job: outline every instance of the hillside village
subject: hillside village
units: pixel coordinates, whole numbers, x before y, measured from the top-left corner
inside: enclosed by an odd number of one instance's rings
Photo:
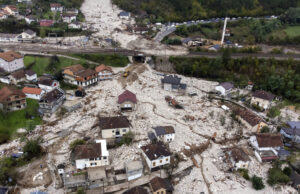
[[[300,69],[298,41],[300,35],[297,29],[300,21],[299,8],[287,7],[273,12],[261,1],[249,10],[241,6],[242,14],[233,9],[227,14],[209,11],[214,0],[199,5],[196,1],[173,4],[171,0],[164,0],[161,7],[154,8],[158,1],[149,2],[141,0],[70,0],[52,0],[44,2],[35,0],[0,1],[0,194],[84,194],[172,194],[205,194],[226,193],[239,194],[266,193],[295,194],[300,192],[300,144],[299,75]],[[182,11],[174,9],[181,4]],[[166,13],[157,16],[164,8]],[[192,21],[188,15],[192,15],[196,18]],[[189,14],[183,14],[184,10],[189,10]],[[177,21],[166,21],[175,17]],[[265,14],[255,16],[256,12]],[[286,5],[295,5],[287,1]],[[189,2],[194,4],[185,7]]]
[[[280,102],[280,98],[268,92],[260,90],[252,92],[254,83],[249,82],[247,88],[237,88],[230,82],[219,83],[175,75],[169,75],[156,72],[149,65],[133,63],[124,68],[113,68],[102,64],[93,69],[86,68],[79,64],[62,69],[63,81],[78,88],[74,90],[62,90],[59,82],[51,75],[38,76],[31,69],[24,69],[23,55],[13,51],[0,53],[2,75],[0,81],[5,85],[0,91],[1,111],[8,112],[21,110],[28,106],[28,100],[32,99],[38,103],[37,115],[43,119],[43,124],[37,126],[34,131],[26,132],[27,129],[21,131],[30,139],[41,138],[42,151],[46,153],[28,165],[17,169],[21,176],[16,179],[20,193],[29,193],[38,190],[48,193],[69,191],[84,190],[98,192],[130,193],[130,190],[139,190],[143,193],[169,192],[200,193],[198,192],[213,193],[223,191],[252,193],[251,183],[242,177],[249,176],[256,176],[264,181],[268,179],[268,169],[273,168],[270,162],[279,161],[288,161],[298,155],[292,150],[298,144],[299,114],[287,109],[283,110],[285,114],[280,121],[271,118],[268,112]],[[23,156],[22,148],[25,142],[16,139],[0,146],[2,157],[12,157],[19,161]],[[280,192],[294,192],[291,186],[281,186],[276,188]],[[266,185],[263,191],[274,192],[274,188]],[[295,189],[298,189],[294,175],[291,180]],[[25,176],[21,175],[29,168],[33,170]],[[192,175],[197,173],[197,179]],[[242,98],[235,97],[242,94]]]

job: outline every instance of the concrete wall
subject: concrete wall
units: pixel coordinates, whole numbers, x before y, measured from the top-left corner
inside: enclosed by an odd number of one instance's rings
[[[131,130],[128,128],[119,128],[117,129],[107,129],[101,130],[102,138],[114,138],[123,136],[125,134]],[[120,133],[118,136],[116,133],[118,130]]]

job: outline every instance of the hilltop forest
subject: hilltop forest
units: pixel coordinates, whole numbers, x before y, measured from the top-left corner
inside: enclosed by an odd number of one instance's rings
[[[183,0],[117,0],[113,0],[114,3],[123,9],[139,15],[150,15],[150,19],[154,22],[181,21],[194,20],[208,18],[218,17],[233,16],[233,17],[272,15],[278,15],[285,12],[288,8],[292,7],[296,7],[300,6],[300,0]]]

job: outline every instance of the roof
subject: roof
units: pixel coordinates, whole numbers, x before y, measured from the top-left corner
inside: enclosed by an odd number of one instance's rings
[[[37,33],[29,29],[28,29],[25,31],[23,32],[26,33],[30,35],[35,35],[33,34]]]
[[[120,12],[119,16],[128,16],[129,18],[130,14],[131,13],[123,11],[121,12]]]
[[[92,76],[96,74],[96,71],[95,71],[91,69],[87,69],[85,70],[78,73],[77,72],[77,76],[82,77],[87,77]]]
[[[97,72],[98,73],[105,70],[108,71],[112,72],[112,68],[103,64],[100,65],[95,68],[96,73]]]
[[[228,90],[233,88],[234,86],[234,84],[230,82],[224,82],[218,85],[221,86],[224,88],[226,89],[224,90]]]
[[[38,83],[42,85],[51,86],[52,86],[52,85],[54,81],[55,80],[53,80],[49,78],[40,78],[40,79]]]
[[[92,143],[94,144],[78,145],[74,148],[74,158],[75,160],[82,159],[93,158],[97,158],[101,156],[102,155],[101,150],[101,143]]]
[[[300,129],[298,128],[284,128],[280,129],[283,130],[286,134],[296,136],[294,135],[300,136]]]
[[[170,156],[171,154],[164,145],[160,142],[158,142],[158,143],[146,145],[147,146],[142,146],[141,148],[146,155],[150,160],[153,160],[158,158],[162,156]]]
[[[156,133],[158,137],[159,136],[167,134],[174,134],[175,132],[174,128],[171,126],[158,126],[154,128],[154,129]]]
[[[118,96],[118,103],[121,104],[126,101],[130,101],[134,103],[137,103],[137,100],[136,95],[128,90],[124,91],[121,95]]]
[[[46,192],[38,191],[33,191],[35,192],[30,192],[30,194],[48,194]]]
[[[22,68],[22,70],[19,70],[12,73],[11,76],[15,78],[17,80],[27,77],[25,76],[25,72]]]
[[[106,129],[124,128],[129,128],[130,126],[130,124],[127,118],[128,117],[122,116],[119,116],[115,117],[100,117],[99,120],[99,125],[101,129],[101,130]]]
[[[25,73],[26,75],[31,76],[36,74],[33,70],[29,69],[31,70],[26,70]]]
[[[64,94],[64,92],[60,89],[57,88],[47,93],[42,97],[40,101],[45,101],[43,102],[49,103],[53,102],[61,98]]]
[[[36,16],[32,15],[29,15],[24,18],[27,18],[32,20],[36,20]]]
[[[26,96],[22,91],[15,88],[7,87],[5,87],[1,89],[0,92],[0,102],[6,101],[6,99],[12,95],[17,95],[26,97],[24,96]]]
[[[17,7],[14,5],[7,5],[6,7],[10,8],[12,11],[17,11]]]
[[[8,190],[8,188],[6,187],[0,187],[0,194],[7,194]]]
[[[77,14],[73,13],[63,13],[62,16],[65,17],[76,17]]]
[[[255,90],[257,91],[253,92],[252,96],[255,97],[271,101],[275,98],[275,95],[271,94],[271,93],[261,90]]]
[[[217,50],[221,48],[221,46],[217,44],[218,45],[214,45],[209,48],[213,48]]]
[[[50,7],[62,7],[60,3],[52,3],[51,2]]]
[[[42,91],[42,89],[38,88],[36,88],[24,87],[22,91],[24,92],[22,93],[29,94],[33,94],[40,95]]]
[[[274,134],[268,133],[264,133],[262,134],[257,134],[255,135],[257,140],[258,146],[261,147],[282,147],[283,145],[282,139],[281,138],[281,134]]]
[[[70,70],[71,71],[75,74],[79,73],[80,72],[85,70],[85,69],[82,65],[78,64],[77,64],[75,65],[74,65],[64,68],[66,70]]]
[[[122,193],[125,194],[148,194],[147,190],[139,186],[132,188]]]
[[[193,40],[191,39],[193,38],[187,37],[189,38],[185,38],[183,41],[182,39],[182,43],[187,43]]]
[[[279,152],[278,150],[278,154],[279,158],[281,156],[289,156],[290,154],[291,153],[283,148],[280,148]]]
[[[254,113],[250,111],[247,109],[238,109],[238,111],[236,112],[238,116],[239,116],[253,127],[262,122],[263,122],[265,121]]]
[[[14,61],[14,60],[23,58],[23,56],[18,53],[17,53],[13,51],[6,51],[8,52],[0,53],[0,58],[1,58],[6,61],[9,62]]]
[[[161,80],[162,83],[166,83],[174,85],[179,85],[181,81],[181,78],[177,77],[179,76],[174,75],[168,75],[166,76],[162,79]]]
[[[230,148],[225,148],[224,151],[226,151],[226,155],[227,153],[229,157],[230,157],[236,162],[242,161],[247,162],[245,161],[250,161],[250,159],[248,155],[244,149],[240,147],[232,147]]]
[[[153,192],[157,191],[161,189],[164,189],[168,191],[173,191],[173,189],[172,185],[168,179],[163,179],[159,177],[157,177],[153,178],[150,182],[150,186],[153,190]]]
[[[291,127],[289,128],[295,128],[300,130],[300,121],[290,121],[286,123]]]

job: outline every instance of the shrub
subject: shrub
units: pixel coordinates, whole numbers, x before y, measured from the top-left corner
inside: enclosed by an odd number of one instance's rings
[[[78,140],[73,140],[75,141],[71,142],[69,148],[70,146],[70,150],[72,150],[78,145],[82,145],[86,143],[85,141],[81,139],[76,139]]]
[[[287,184],[290,180],[290,178],[285,174],[283,172],[280,168],[274,167],[272,168],[270,168],[268,172],[268,181],[267,179],[268,184],[272,186],[276,184],[281,183]]]
[[[261,107],[255,104],[251,104],[252,108],[256,111],[258,112],[262,112],[263,110]]]
[[[0,172],[0,184],[3,185],[13,185],[15,181],[16,176],[16,172],[14,166],[15,166],[15,162],[12,158],[8,157],[5,157],[0,159],[0,167],[1,165]]]
[[[41,143],[41,139],[37,138],[39,139],[31,140],[27,140],[27,141],[24,147],[23,148],[24,155],[24,159],[29,160],[30,160],[35,157],[38,157],[42,155],[42,148],[40,144]]]
[[[271,118],[274,118],[280,115],[281,112],[280,111],[277,107],[273,107],[268,111],[267,116]]]
[[[223,127],[225,124],[225,122],[226,120],[224,115],[221,115],[220,118],[220,123]]]
[[[290,176],[292,172],[292,169],[289,167],[285,167],[283,171],[283,173],[287,175],[288,176]]]
[[[265,126],[261,129],[261,133],[269,133],[270,132],[270,128],[266,126]]]
[[[237,170],[241,173],[242,177],[246,179],[246,180],[250,180],[249,173],[248,175],[248,170],[246,169],[239,169]]]
[[[252,186],[255,190],[262,190],[265,186],[263,182],[261,177],[258,177],[255,175],[251,178]]]
[[[126,135],[125,133],[121,139],[121,141],[119,143],[120,146],[124,144],[129,145],[131,144],[134,139],[135,136],[133,132],[130,131],[126,133]]]

